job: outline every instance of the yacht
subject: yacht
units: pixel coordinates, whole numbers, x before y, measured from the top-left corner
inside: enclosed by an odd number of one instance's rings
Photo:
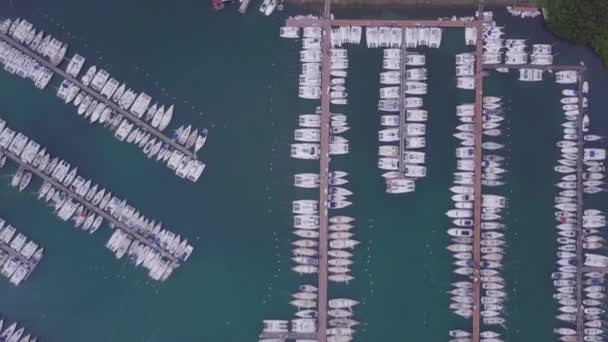
[[[416,48],[418,45],[418,38],[419,34],[418,32],[418,28],[414,27],[406,27],[405,30],[405,43],[407,48]]]
[[[543,71],[538,69],[533,69],[521,68],[523,69],[519,69],[519,80],[522,81],[542,81],[542,77]]]
[[[407,66],[424,66],[426,61],[425,55],[413,53],[414,54],[407,54],[406,57],[406,61],[405,61]]]
[[[460,53],[455,56],[456,65],[474,65],[475,61],[475,54],[473,53]]]
[[[401,178],[386,179],[386,193],[406,193],[415,191],[415,181],[411,179]]]
[[[293,27],[288,26],[284,27],[280,27],[280,37],[285,38],[299,38],[300,36],[300,29],[297,27]]]
[[[473,77],[457,77],[457,83],[456,87],[460,89],[470,90],[475,89],[475,78]]]
[[[83,85],[88,86],[91,82],[94,76],[97,72],[97,70],[96,66],[91,66],[87,71],[85,75],[81,78]]]
[[[29,184],[31,180],[32,176],[33,175],[29,172],[24,172],[19,184],[19,191],[22,192]]]
[[[559,71],[555,72],[555,77],[556,83],[561,84],[573,84],[577,82],[578,82],[578,75],[577,71],[567,70],[562,70],[564,71]]]

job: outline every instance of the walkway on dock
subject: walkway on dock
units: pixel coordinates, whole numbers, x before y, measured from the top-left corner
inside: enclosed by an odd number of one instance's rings
[[[173,263],[173,267],[179,266],[179,259],[165,250],[156,245],[156,244],[133,229],[128,227],[124,224],[96,206],[88,202],[82,197],[53,178],[40,170],[26,163],[14,154],[6,149],[0,147],[0,151],[10,159],[26,170],[41,178],[46,182],[51,184],[55,189],[63,191],[65,193],[73,199],[84,206],[91,211],[103,217],[107,222],[112,223],[117,227],[143,244],[148,246]]]
[[[583,257],[583,242],[584,230],[582,225],[583,221],[583,174],[584,170],[583,161],[584,155],[583,151],[584,147],[584,135],[582,121],[583,123],[584,112],[583,103],[584,95],[582,90],[584,81],[584,67],[578,71],[578,108],[579,112],[577,130],[578,145],[577,172],[577,223],[576,246],[576,265],[577,269],[576,276],[576,292],[577,310],[577,342],[584,342],[584,308],[582,303],[583,299],[583,281],[582,277],[584,264]]]
[[[496,69],[500,68],[517,69],[537,69],[542,70],[561,71],[566,70],[581,71],[585,69],[585,67],[581,65],[545,65],[523,64],[519,65],[501,64],[484,64],[483,67],[485,69]]]
[[[193,159],[198,159],[195,153],[174,141],[160,131],[131,113],[121,108],[117,104],[101,95],[85,85],[79,80],[68,74],[57,66],[53,65],[50,61],[37,54],[28,48],[22,45],[9,36],[1,32],[0,33],[0,40],[2,40],[24,53],[55,73],[68,80],[78,86],[80,90],[95,98],[98,102],[102,102],[115,111],[123,115],[124,118],[127,118],[131,121],[144,128],[156,138],[168,144],[175,149],[183,153]]]
[[[472,21],[456,20],[452,21],[432,20],[387,20],[365,19],[338,19],[334,20],[331,20],[331,27],[348,26],[360,26],[364,27],[373,26],[408,27],[439,27],[452,28],[477,27],[477,21]],[[290,18],[286,20],[286,26],[299,27],[323,27],[326,20],[320,19],[304,18],[300,19]]]
[[[474,205],[474,230],[473,253],[474,266],[473,290],[472,342],[480,342],[480,333],[481,287],[480,270],[481,254],[480,250],[481,232],[481,214],[482,210],[481,206],[482,190],[482,141],[483,129],[482,125],[483,73],[483,0],[479,2],[476,34],[476,47],[475,60],[476,64],[475,71],[475,155],[474,192],[475,196]]]
[[[318,306],[317,327],[318,331],[317,342],[327,342],[328,280],[328,201],[329,169],[330,112],[331,54],[331,23],[330,4],[331,0],[325,0],[324,9],[324,19],[322,29],[322,39],[321,44],[322,54],[321,97],[320,158],[320,195],[319,199],[320,209],[319,252],[318,295]]]
[[[404,158],[405,146],[405,138],[404,129],[406,114],[406,110],[405,93],[404,93],[406,82],[406,37],[405,32],[402,32],[402,36],[400,61],[400,82],[401,82],[399,90],[400,113],[399,142],[399,178],[404,178],[405,166]]]
[[[288,332],[262,332],[259,336],[260,339],[275,339],[284,341],[289,339],[290,340],[317,340],[317,332],[310,333]]]

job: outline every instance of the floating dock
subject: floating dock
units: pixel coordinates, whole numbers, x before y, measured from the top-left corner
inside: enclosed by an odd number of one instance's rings
[[[115,225],[117,228],[122,230],[134,239],[156,251],[165,258],[171,261],[174,266],[179,266],[180,259],[171,254],[158,246],[151,240],[143,236],[132,228],[129,227],[120,221],[91,203],[61,183],[45,173],[23,161],[16,155],[4,148],[0,147],[0,152],[1,152],[25,170],[39,177],[45,182],[49,183],[55,188],[64,192],[77,202],[93,212],[104,218],[108,222]]]
[[[399,136],[400,140],[399,145],[399,166],[399,178],[404,178],[404,174],[405,164],[404,160],[405,144],[405,139],[404,128],[406,121],[406,109],[404,89],[406,84],[406,36],[405,32],[402,32],[402,41],[400,50],[401,52],[400,61],[400,84],[399,91],[400,113],[399,124],[400,122],[399,132]]]
[[[431,27],[452,28],[475,27],[478,25],[477,21],[452,20],[389,20],[367,19],[341,19],[337,20],[331,20],[329,27],[350,26],[360,26],[364,27],[373,26],[408,27]],[[286,26],[301,27],[324,27],[324,23],[328,19],[320,19],[304,18],[300,19],[294,18],[290,18],[286,20]]]
[[[45,67],[76,85],[83,91],[99,102],[103,103],[115,112],[119,113],[137,125],[144,128],[156,138],[169,145],[176,150],[197,161],[197,155],[192,151],[174,141],[157,129],[128,111],[123,109],[111,100],[106,98],[92,89],[86,86],[78,79],[68,74],[57,66],[28,48],[24,46],[6,34],[0,32],[0,40],[4,41],[9,44],[14,48],[33,59]]]
[[[269,339],[286,341],[287,340],[317,340],[317,333],[309,333],[287,332],[264,332],[259,335],[259,339]]]
[[[481,205],[482,195],[482,157],[483,119],[482,103],[483,99],[483,0],[479,4],[476,34],[475,69],[475,106],[474,104],[475,124],[474,191],[475,197],[474,201],[473,252],[473,263],[474,267],[473,280],[473,306],[472,329],[472,342],[480,342],[480,330],[481,288],[480,268],[481,258],[481,217],[482,209]]]
[[[584,97],[583,86],[584,80],[584,68],[578,71],[578,84],[579,88],[578,97],[578,107],[579,113],[578,117],[577,134],[578,141],[577,142],[578,152],[576,177],[577,185],[577,211],[576,209],[577,221],[576,248],[576,288],[577,316],[576,322],[577,342],[584,342],[584,324],[583,287],[583,280],[582,278],[584,265],[583,252],[583,238],[584,234],[583,223],[583,192],[584,188],[583,181],[583,176],[584,168],[583,163],[584,153],[584,136],[583,127],[584,107],[583,109]]]

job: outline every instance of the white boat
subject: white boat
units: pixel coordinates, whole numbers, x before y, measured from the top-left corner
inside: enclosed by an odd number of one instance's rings
[[[299,27],[294,27],[286,26],[280,28],[280,37],[285,38],[299,38],[300,36],[300,31]]]

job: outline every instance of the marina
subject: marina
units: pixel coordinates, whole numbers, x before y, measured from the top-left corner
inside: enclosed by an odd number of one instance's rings
[[[36,0],[4,5],[4,17],[23,18],[70,45],[60,69],[65,71],[75,52],[87,57],[78,81],[92,63],[132,87],[179,109],[165,135],[183,123],[209,127],[213,144],[197,155],[208,165],[204,178],[193,184],[169,175],[135,150],[137,134],[119,145],[93,112],[75,115],[76,107],[64,105],[64,81],[55,73],[43,92],[5,71],[0,76],[7,94],[2,117],[11,127],[36,140],[50,153],[67,161],[85,183],[91,181],[87,194],[110,189],[144,214],[191,241],[196,253],[166,282],[153,281],[145,268],[133,268],[128,249],[119,261],[115,257],[124,239],[121,228],[106,229],[107,218],[93,235],[88,234],[99,214],[86,207],[86,216],[74,233],[75,217],[59,220],[46,200],[30,201],[55,186],[8,158],[3,174],[2,215],[45,249],[43,263],[17,288],[5,281],[4,313],[47,341],[185,341],[318,340],[319,274],[321,267],[321,155],[322,37],[300,27],[294,40],[279,37],[287,16],[306,12],[291,7],[268,18],[257,10],[261,2],[250,3],[247,16],[239,15],[236,1],[221,13],[208,11],[208,1],[179,6],[172,17],[159,26],[167,6],[153,0],[143,13],[131,2],[80,5],[64,0],[51,4]],[[409,28],[378,24],[361,27],[361,41],[355,44],[357,25],[331,26],[328,99],[327,254],[326,341],[451,340],[473,342],[473,314],[465,319],[452,310],[473,308],[474,270],[479,271],[479,342],[605,340],[603,316],[605,233],[601,226],[607,193],[585,193],[605,187],[601,160],[583,160],[581,174],[572,155],[580,134],[573,118],[583,100],[591,123],[579,155],[590,157],[605,147],[606,119],[601,113],[605,73],[590,50],[562,41],[545,30],[542,17],[522,20],[493,7],[497,31],[504,31],[499,63],[492,40],[482,44],[483,94],[481,98],[481,194],[452,193],[451,186],[475,187],[475,106],[477,61],[475,27],[441,27],[443,34],[440,48],[402,46],[389,39],[367,39],[367,28],[403,33]],[[379,157],[400,159],[400,136],[393,142],[378,142],[379,130],[408,131],[402,124],[408,124],[411,133],[425,125],[425,146],[408,153],[408,162],[428,169],[412,193],[390,194],[383,173],[397,175],[401,171],[378,169]],[[426,65],[405,67],[405,82],[425,82],[429,93],[406,96],[423,98],[424,104],[413,113],[379,111],[379,88],[405,87],[400,70],[384,68],[384,60],[395,59],[397,49],[403,62],[411,55],[425,55]],[[379,16],[395,18],[433,18],[472,15],[474,9],[413,9],[378,11]],[[584,61],[584,79],[594,88],[579,99],[580,83],[556,84],[556,73],[583,70],[578,61]],[[479,265],[473,265],[475,199],[480,200]],[[375,18],[369,11],[334,8],[336,18]],[[537,56],[538,45],[551,45],[552,66],[531,63],[551,58]],[[20,193],[21,181],[11,185],[19,170],[32,174],[31,184]],[[349,308],[336,307],[337,296],[361,302]],[[427,69],[427,80],[407,79],[421,69]],[[578,217],[578,193],[582,186],[584,206]],[[103,247],[117,230],[111,254]],[[256,36],[242,35],[245,28],[258,30]],[[556,222],[556,212],[568,217],[566,223]],[[527,57],[517,53],[524,38]],[[300,99],[300,92],[319,98]],[[373,41],[390,46],[367,47]],[[427,121],[418,121],[427,110]]]
[[[483,77],[485,69],[504,73],[514,69],[520,72],[520,81],[539,81],[544,71],[555,72],[557,83],[573,83],[580,78],[585,66],[552,65],[551,47],[541,44],[533,45],[532,64],[527,64],[528,56],[522,49],[521,40],[507,38],[506,64],[501,64],[502,56],[500,49],[504,40],[497,39],[504,33],[492,21],[492,12],[483,12],[483,2],[479,6],[478,13],[483,14],[478,20],[449,22],[448,27],[465,27],[465,39],[468,45],[476,45],[475,53],[471,55],[473,62],[469,63],[467,54],[457,55],[457,65],[461,65],[457,88],[475,90],[475,104],[462,104],[457,111],[462,124],[457,128],[463,132],[454,134],[461,140],[462,147],[457,148],[458,168],[453,189],[456,208],[447,212],[448,217],[454,218],[455,227],[448,230],[454,244],[448,248],[457,254],[455,264],[459,266],[454,273],[465,275],[470,281],[456,282],[457,288],[451,291],[455,301],[450,307],[457,315],[471,319],[471,331],[451,330],[448,334],[463,341],[501,341],[500,334],[491,327],[506,327],[506,320],[502,316],[506,294],[504,281],[500,274],[503,257],[504,234],[499,232],[505,225],[499,221],[507,199],[492,187],[503,186],[502,173],[507,171],[499,163],[506,157],[496,153],[505,146],[495,141],[484,141],[483,136],[493,137],[501,135],[500,124],[503,120],[500,97],[483,95]],[[377,34],[378,29],[392,32],[395,27],[403,27],[397,35],[401,40],[397,46],[401,49],[385,50],[383,66],[387,69],[381,76],[381,83],[390,85],[397,84],[401,86],[380,88],[380,110],[387,107],[384,99],[397,98],[399,115],[395,132],[385,128],[379,132],[381,141],[400,141],[396,149],[398,159],[389,165],[388,158],[380,158],[379,167],[398,172],[387,172],[387,192],[413,192],[413,185],[397,190],[393,177],[407,177],[406,149],[408,123],[405,119],[409,114],[406,94],[426,94],[426,90],[411,88],[414,82],[408,83],[406,67],[409,60],[406,49],[417,46],[408,41],[407,26],[417,26],[416,30],[436,22],[419,22],[397,23],[393,22],[385,28],[374,26],[382,24],[373,20],[358,21],[352,20],[341,20],[342,28],[363,27],[367,29],[367,47],[383,46],[382,39],[378,42],[370,39]],[[288,20],[286,27],[320,28],[324,38],[326,32],[333,35],[338,29],[333,28],[335,20],[321,19],[299,18]],[[323,322],[328,318],[322,314],[323,305],[319,304],[317,325],[319,337],[326,336]],[[578,303],[582,304],[581,285],[582,256],[578,247]],[[578,341],[583,341],[583,306],[579,304],[578,315]],[[321,119],[320,153],[321,170],[329,170],[323,162],[323,119]],[[381,145],[379,155],[392,157],[393,149],[387,145]],[[330,59],[330,54],[325,52],[321,54],[322,72],[330,67],[324,63]],[[393,126],[394,117],[386,115],[380,120],[383,126]],[[389,74],[394,69],[399,70],[398,81],[389,79],[397,75]],[[393,67],[391,60],[395,55],[402,60]],[[323,241],[323,215],[321,215],[320,237]],[[570,73],[576,73],[580,76],[572,82]],[[319,245],[320,257],[324,254],[322,241]],[[321,92],[321,115],[323,115],[323,90]],[[324,188],[322,173],[320,179],[321,194]],[[412,179],[402,178],[400,187]],[[581,183],[583,178],[579,169],[578,179]],[[475,67],[467,72],[466,64]],[[319,275],[323,273],[323,267],[319,265]],[[326,89],[325,85],[322,78],[321,89]],[[396,134],[397,138],[393,140],[389,134]],[[582,211],[580,204],[578,208],[579,216]],[[295,38],[285,35],[283,30],[281,36]],[[577,103],[584,103],[581,97]],[[322,196],[320,203],[327,199]],[[439,23],[433,27],[443,27]],[[583,139],[581,132],[578,140]]]
[[[106,246],[120,259],[127,253],[134,263],[149,268],[149,274],[154,280],[165,281],[178,266],[189,258],[193,250],[187,239],[181,240],[180,236],[162,228],[162,224],[141,215],[137,209],[103,189],[99,190],[97,186],[77,175],[78,167],[71,168],[70,164],[58,158],[54,158],[47,153],[45,148],[40,149],[40,145],[6,126],[5,122],[1,121],[4,130],[0,134],[0,153],[20,166],[20,170],[25,170],[45,181],[38,192],[38,199],[47,199],[55,209],[55,213],[64,221],[72,219],[76,222],[76,226],[92,234],[104,221],[116,229]]]
[[[0,60],[9,72],[14,73],[9,65],[22,54],[31,60],[24,59],[23,65],[15,64],[17,74],[25,77],[42,70],[42,79],[36,79],[36,86],[42,89],[46,87],[53,74],[58,74],[65,80],[59,88],[58,96],[67,103],[73,101],[79,105],[78,114],[90,119],[91,123],[98,122],[116,130],[115,136],[119,141],[136,142],[149,159],[156,156],[156,160],[166,162],[168,168],[181,178],[196,182],[205,168],[205,164],[197,159],[196,152],[205,145],[208,130],[203,129],[199,135],[197,129],[191,130],[191,126],[178,128],[171,138],[162,133],[173,117],[173,105],[164,111],[164,106],[153,105],[148,108],[151,98],[143,92],[138,96],[130,89],[125,90],[125,84],[118,88],[119,82],[113,78],[108,81],[110,76],[103,68],[96,72],[96,66],[90,67],[80,81],[76,78],[83,66],[85,58],[75,54],[65,72],[58,67],[67,49],[67,43],[61,49],[62,53],[56,59],[54,63],[39,55],[35,49],[23,45],[15,39],[35,31],[27,20],[10,22],[7,18],[0,25],[0,49],[2,53]],[[145,122],[142,118],[147,111],[146,117],[151,123]],[[57,41],[57,45],[62,46],[61,42]],[[134,128],[134,124],[142,129]]]

